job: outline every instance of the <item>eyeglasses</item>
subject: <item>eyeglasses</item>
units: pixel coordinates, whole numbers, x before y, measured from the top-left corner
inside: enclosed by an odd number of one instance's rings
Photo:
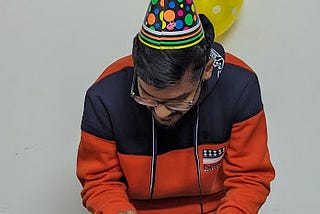
[[[149,98],[145,98],[140,96],[133,90],[137,89],[137,76],[135,72],[134,71],[133,79],[131,87],[130,95],[137,103],[150,107],[158,107],[159,105],[163,105],[167,108],[174,111],[187,111],[192,108],[192,107],[195,103],[195,100],[199,93],[200,88],[202,81],[202,73],[204,72],[201,72],[200,78],[197,85],[193,98],[191,101],[176,102],[170,101],[163,101]]]

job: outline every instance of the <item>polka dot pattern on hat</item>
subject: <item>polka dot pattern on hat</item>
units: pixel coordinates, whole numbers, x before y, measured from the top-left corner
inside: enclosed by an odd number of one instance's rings
[[[145,24],[148,28],[156,30],[161,30],[165,29],[168,31],[172,31],[184,29],[188,29],[193,26],[197,23],[199,18],[195,12],[195,6],[192,0],[171,0],[167,1],[163,0],[151,0],[147,13],[145,17]]]
[[[201,23],[194,4],[193,0],[151,0],[147,10],[142,28],[139,35],[139,40],[149,47],[160,49],[176,49],[190,47],[200,42],[204,37]]]

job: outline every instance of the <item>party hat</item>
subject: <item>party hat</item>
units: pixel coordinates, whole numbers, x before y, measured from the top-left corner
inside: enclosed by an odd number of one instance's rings
[[[139,40],[145,45],[152,48],[164,50],[167,49],[179,49],[191,47],[203,40],[204,36],[202,25],[193,0],[151,0],[145,16],[143,24],[139,34]]]

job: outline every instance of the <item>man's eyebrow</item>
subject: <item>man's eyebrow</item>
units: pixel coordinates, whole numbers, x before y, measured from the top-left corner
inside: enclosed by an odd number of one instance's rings
[[[178,101],[183,100],[188,97],[191,93],[191,92],[187,93],[184,93],[176,97],[164,100],[160,100],[163,101]],[[142,93],[144,93],[149,96],[152,97],[154,97],[149,93],[140,85],[137,86],[144,92]]]

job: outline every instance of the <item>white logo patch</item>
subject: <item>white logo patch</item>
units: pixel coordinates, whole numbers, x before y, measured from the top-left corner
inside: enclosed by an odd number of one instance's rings
[[[209,149],[203,149],[203,167],[204,172],[209,172],[214,170],[220,167],[221,165],[221,161],[224,156],[225,152],[225,147],[220,149],[215,150]]]

